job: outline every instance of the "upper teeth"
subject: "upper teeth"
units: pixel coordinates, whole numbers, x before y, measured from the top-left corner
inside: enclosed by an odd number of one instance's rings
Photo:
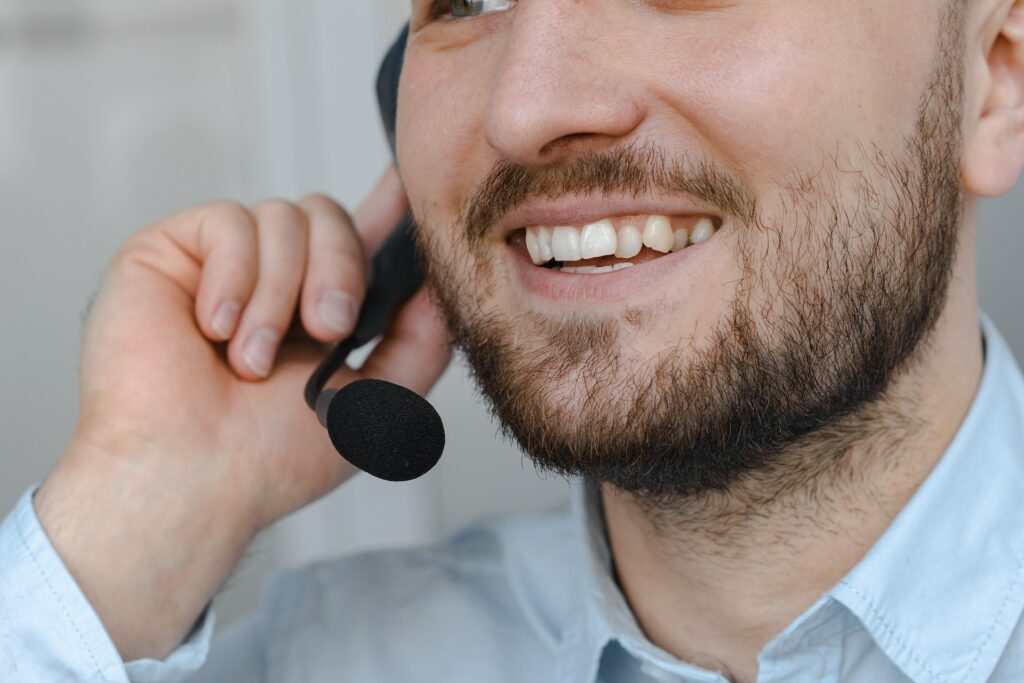
[[[544,226],[533,226],[526,229],[526,245],[531,258],[539,266],[552,260],[571,262],[613,255],[619,258],[628,259],[637,256],[644,246],[662,253],[679,251],[690,245],[699,243],[714,235],[716,228],[712,219],[706,216],[686,223],[692,227],[673,226],[673,222],[668,216],[653,215],[645,217],[620,219],[618,226],[612,219],[606,219],[582,226],[558,226],[551,228]]]
[[[614,255],[619,258],[632,258],[639,254],[643,247],[642,234],[638,227],[630,222],[625,222],[619,229],[617,233],[617,247]]]
[[[643,241],[644,245],[650,248],[663,253],[669,253],[674,245],[674,235],[670,220],[664,216],[650,216],[646,222],[643,235]]]
[[[690,241],[693,245],[704,241],[714,235],[715,231],[715,228],[712,222],[708,219],[697,222],[690,236]]]
[[[607,219],[585,226],[582,230],[579,242],[582,260],[615,254],[617,246],[617,240],[615,226],[611,221]]]
[[[553,229],[551,240],[551,247],[554,259],[560,261],[576,261],[582,259],[582,253],[580,245],[580,229],[569,226],[558,226]],[[531,258],[536,262],[540,258],[539,252],[537,255],[531,254]]]

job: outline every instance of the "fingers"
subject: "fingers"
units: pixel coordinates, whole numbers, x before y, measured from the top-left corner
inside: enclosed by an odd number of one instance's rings
[[[422,290],[401,309],[378,345],[359,371],[364,377],[389,381],[406,387],[424,396],[443,373],[451,358],[451,345],[450,334],[441,314],[426,290]]]
[[[408,200],[396,169],[392,164],[386,171],[368,197],[356,211],[354,216],[357,231],[363,241],[366,254],[371,258],[409,209]]]
[[[313,195],[295,205],[279,200],[264,202],[249,210],[234,204],[215,204],[200,210],[178,228],[185,238],[200,243],[191,250],[202,271],[196,306],[197,319],[204,334],[213,341],[229,341],[228,362],[243,379],[260,380],[271,374],[282,342],[290,327],[298,307],[304,328],[312,337],[327,343],[346,337],[354,327],[366,288],[366,271],[363,244],[344,208],[325,196]]]
[[[195,242],[190,250],[202,265],[200,280],[196,297],[196,319],[203,333],[213,341],[227,341],[234,335],[244,306],[252,294],[258,275],[257,255],[258,251],[254,218],[243,206],[223,203],[205,207],[197,216],[198,229],[194,231],[177,230],[180,237],[187,237],[186,233],[191,233]]]
[[[302,294],[301,315],[304,326],[311,336],[325,342],[335,342],[348,335],[354,328],[366,289],[366,258],[363,245],[346,211],[334,201],[321,195],[314,195],[301,200],[299,204],[309,218],[309,238],[308,262]]]
[[[303,287],[301,313],[304,326],[313,337],[325,342],[335,342],[347,336],[354,328],[366,290],[368,265],[381,245],[408,211],[408,204],[402,184],[394,166],[390,166],[352,219],[341,206],[331,199],[322,195],[312,195],[299,202],[299,206],[308,215],[310,228],[307,276]]]
[[[251,211],[256,221],[256,236],[258,243],[258,279],[252,295],[244,309],[238,329],[228,348],[228,357],[235,370],[245,379],[263,379],[271,373],[280,344],[292,321],[306,268],[309,224],[306,214],[293,205],[282,201],[270,201],[258,205]]]
[[[313,338],[329,344],[347,336],[354,328],[366,290],[367,268],[369,260],[409,209],[398,174],[390,167],[353,219],[334,201],[321,195],[310,196],[295,204],[277,200],[265,202],[250,209],[228,202],[207,205],[168,220],[161,227],[184,254],[175,277],[187,294],[195,295],[195,317],[200,330],[210,340],[228,343],[228,361],[237,374],[246,379],[259,380],[271,375],[280,346],[298,310],[304,328]]]

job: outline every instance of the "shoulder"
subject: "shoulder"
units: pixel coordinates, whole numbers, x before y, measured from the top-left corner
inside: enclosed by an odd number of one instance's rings
[[[576,540],[567,508],[561,507],[549,512],[497,518],[478,523],[455,534],[436,546],[370,552],[318,562],[283,574],[271,584],[270,593],[284,592],[294,598],[305,597],[328,607],[336,601],[343,601],[350,610],[354,603],[371,601],[377,610],[384,605],[405,608],[443,602],[449,609],[453,599],[470,598],[476,601],[488,596],[495,600],[512,597],[519,591],[534,592],[541,575],[557,583],[557,576],[574,558]]]
[[[512,652],[552,652],[558,643],[560,626],[569,607],[567,601],[578,544],[567,509],[561,508],[551,512],[502,518],[475,525],[434,547],[366,553],[317,563],[285,573],[269,585],[264,604],[266,622],[270,625],[270,650],[287,659],[320,660],[338,658],[351,673],[354,660],[378,662],[409,658],[409,648],[415,648],[417,660],[464,650],[469,644],[477,656],[502,661]]]

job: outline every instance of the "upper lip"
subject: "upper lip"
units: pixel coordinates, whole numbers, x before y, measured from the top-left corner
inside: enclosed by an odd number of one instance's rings
[[[573,195],[552,199],[545,199],[528,202],[506,214],[493,229],[503,238],[520,229],[532,226],[584,225],[607,218],[619,216],[652,215],[683,216],[705,215],[720,219],[719,213],[705,204],[682,197],[660,198],[645,198],[626,195]]]

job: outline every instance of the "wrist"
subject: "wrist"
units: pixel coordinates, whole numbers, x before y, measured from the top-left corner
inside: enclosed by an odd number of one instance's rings
[[[161,659],[179,645],[240,558],[256,531],[230,493],[216,490],[216,482],[231,481],[175,464],[172,455],[160,455],[140,444],[130,444],[77,433],[63,459],[37,492],[34,503],[40,523],[126,661],[148,657]]]

